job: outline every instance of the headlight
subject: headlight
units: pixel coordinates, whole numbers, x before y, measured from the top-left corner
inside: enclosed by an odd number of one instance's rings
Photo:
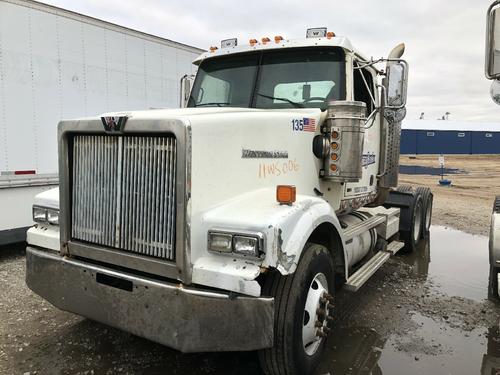
[[[257,237],[245,236],[235,235],[233,239],[233,251],[240,254],[249,256],[258,257],[259,255],[259,241]]]
[[[37,206],[33,206],[32,213],[33,211],[33,219],[35,222],[54,225],[59,225],[59,210],[46,208],[44,207]]]
[[[263,248],[263,236],[257,233],[255,234],[251,233],[247,234],[212,231],[208,233],[208,246],[209,250],[218,252],[239,254],[240,255],[254,257],[258,257]]]
[[[213,251],[224,252],[231,252],[232,248],[232,234],[213,232],[209,232],[209,237],[208,241],[209,249]]]
[[[59,211],[57,210],[48,209],[47,212],[47,220],[49,224],[55,225],[59,225]]]
[[[45,208],[33,206],[33,220],[36,222],[42,223],[46,223],[47,221],[47,211]]]

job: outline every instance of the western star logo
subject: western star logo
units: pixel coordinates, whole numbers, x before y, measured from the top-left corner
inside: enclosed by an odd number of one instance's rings
[[[105,116],[101,118],[105,131],[108,132],[120,132],[122,131],[124,126],[127,119],[127,117],[125,116]]]

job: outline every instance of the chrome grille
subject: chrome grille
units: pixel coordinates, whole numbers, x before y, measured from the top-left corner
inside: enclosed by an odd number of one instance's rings
[[[176,141],[173,137],[107,136],[75,136],[73,150],[73,183],[72,238],[145,255],[175,261],[175,207]]]

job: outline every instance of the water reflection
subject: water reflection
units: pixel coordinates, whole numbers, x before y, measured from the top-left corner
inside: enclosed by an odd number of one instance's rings
[[[418,313],[418,307],[405,316],[391,314],[391,307],[385,306],[389,314],[388,319],[409,319],[413,325],[407,334],[390,332],[383,337],[377,332],[381,326],[385,324],[383,313],[370,323],[359,322],[360,327],[352,327],[357,324],[345,311],[338,311],[343,321],[334,330],[332,336],[329,340],[323,361],[316,374],[369,374],[373,375],[390,374],[463,374],[500,375],[500,331],[497,326],[490,328],[475,325],[466,330],[452,325],[440,315],[438,308],[431,318]],[[487,238],[473,235],[442,227],[432,227],[431,236],[427,241],[422,241],[416,253],[400,255],[397,260],[407,264],[410,275],[417,281],[416,285],[427,288],[447,299],[454,296],[471,300],[470,304],[483,303],[487,296],[488,284],[488,249]],[[365,309],[367,296],[374,293],[384,293],[377,282],[370,286],[365,287],[365,296],[348,295],[345,302],[340,304],[339,309]],[[402,320],[391,323],[400,326],[405,324]]]

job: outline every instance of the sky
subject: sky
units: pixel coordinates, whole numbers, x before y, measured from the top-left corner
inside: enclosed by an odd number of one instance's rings
[[[325,26],[338,35],[348,37],[354,46],[366,56],[376,58],[385,57],[396,44],[403,42],[407,45],[404,57],[410,65],[407,110],[407,118],[417,119],[423,111],[426,119],[438,119],[446,112],[450,112],[450,119],[460,120],[500,122],[500,107],[494,104],[489,95],[491,82],[484,77],[484,56],[486,11],[492,0],[421,0],[417,1],[399,0],[360,0],[340,1],[336,0],[280,1],[261,0],[245,1],[206,0],[202,1],[154,0],[47,0],[43,2],[186,44],[206,49],[213,45],[218,47],[222,39],[237,37],[240,44],[247,43],[250,38],[280,35],[288,39],[303,38],[307,28]]]

